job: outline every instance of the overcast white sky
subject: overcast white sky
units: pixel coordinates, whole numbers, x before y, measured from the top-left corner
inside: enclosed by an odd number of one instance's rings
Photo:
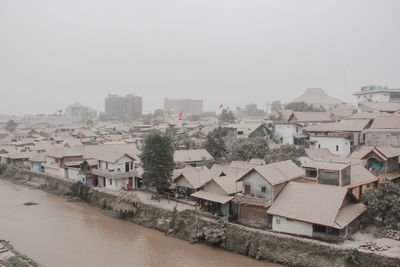
[[[301,95],[307,87],[321,87],[330,95],[348,101],[352,101],[351,93],[368,84],[388,85],[393,88],[400,88],[400,0],[336,0],[332,1],[310,0],[277,1],[259,0],[106,0],[25,0],[0,0],[0,114],[53,113],[75,102],[88,105],[100,111],[104,110],[104,99],[107,93],[123,94],[135,93],[143,97],[144,113],[163,106],[164,97],[204,99],[205,109],[216,110],[221,103],[232,108],[254,102],[260,106],[277,99],[284,102]],[[348,77],[347,90],[345,84],[345,71]]]

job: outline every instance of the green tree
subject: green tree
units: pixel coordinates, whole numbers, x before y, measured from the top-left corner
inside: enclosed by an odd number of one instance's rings
[[[266,155],[268,151],[268,144],[266,139],[261,137],[256,137],[258,138],[253,138],[239,139],[233,144],[232,148],[232,152],[231,159],[234,160],[248,161],[253,158],[265,158]]]
[[[141,159],[143,166],[144,171],[142,176],[144,185],[150,188],[155,188],[158,195],[162,190],[166,189],[170,186],[172,173],[174,168],[174,151],[171,139],[168,135],[165,135],[157,131],[153,131],[147,135],[144,141],[144,146],[142,154]]]
[[[224,123],[234,123],[236,118],[235,117],[232,111],[227,109],[223,109],[220,115],[219,116],[219,120]]]
[[[271,103],[271,111],[275,111],[282,110],[282,105],[280,101],[278,100],[274,101]]]
[[[377,218],[383,225],[395,228],[399,228],[400,216],[400,184],[394,183],[390,181],[385,180],[379,185],[377,189],[368,191],[363,197],[363,203],[368,207],[364,215],[364,219],[370,223],[376,221]]]
[[[284,121],[284,117],[282,113],[283,112],[277,111],[275,112],[274,113],[269,115],[268,118],[270,120],[274,122],[280,122]]]
[[[86,122],[86,123],[88,127],[92,127],[94,124],[94,122],[90,119],[89,118]]]
[[[264,111],[259,109],[258,108],[256,104],[250,104],[246,105],[246,108],[248,116],[262,116],[264,115]]]
[[[270,149],[265,158],[265,162],[268,164],[287,160],[291,160],[299,166],[301,165],[300,161],[297,158],[302,156],[304,153],[304,149],[300,148],[295,147],[297,146],[291,145],[282,145],[278,148],[276,148],[271,150]]]
[[[153,117],[156,118],[162,118],[164,117],[164,113],[163,109],[156,109],[153,114]]]
[[[16,129],[18,124],[13,120],[10,120],[6,123],[5,130],[9,132],[14,132]]]
[[[147,125],[151,124],[152,119],[153,117],[151,113],[147,114],[145,114],[142,116],[143,122],[143,123]]]
[[[223,138],[227,135],[227,130],[221,127],[219,127],[207,134],[205,144],[204,146],[207,151],[216,159],[220,159],[227,155],[227,147]]]
[[[194,114],[190,116],[189,119],[191,121],[200,121],[200,116],[196,114]]]
[[[290,103],[285,105],[285,109],[289,109],[298,112],[322,112],[326,111],[324,107],[322,106],[318,107],[314,107],[313,105],[308,104],[304,102],[293,102],[295,103]]]

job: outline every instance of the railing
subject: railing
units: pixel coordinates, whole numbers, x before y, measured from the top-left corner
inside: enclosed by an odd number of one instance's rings
[[[103,177],[114,179],[119,179],[133,177],[137,176],[137,171],[135,170],[128,172],[111,172],[103,170],[96,169],[92,169],[92,174]]]
[[[271,198],[267,198],[253,197],[241,194],[237,194],[235,198],[235,202],[239,204],[247,204],[259,206],[266,207],[270,206],[272,204],[272,200]]]

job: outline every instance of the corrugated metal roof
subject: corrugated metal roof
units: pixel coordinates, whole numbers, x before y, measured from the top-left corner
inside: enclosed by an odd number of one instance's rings
[[[350,221],[359,215],[352,217],[348,215],[347,208],[339,218],[340,226],[336,221],[341,207],[347,193],[347,188],[327,185],[304,183],[290,182],[282,191],[267,212],[269,214],[306,222],[333,227],[340,229],[347,225],[346,222]]]

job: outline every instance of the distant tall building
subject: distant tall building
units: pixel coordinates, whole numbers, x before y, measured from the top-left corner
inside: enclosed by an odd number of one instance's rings
[[[141,118],[142,114],[142,98],[131,94],[130,94],[125,97],[126,102],[127,116],[127,120],[129,121],[133,121],[138,120]]]
[[[83,120],[95,118],[97,115],[97,111],[92,108],[85,106],[79,103],[74,103],[66,108],[65,115],[66,117],[70,117],[79,118]]]
[[[109,94],[105,101],[105,114],[102,116],[109,118],[113,118],[124,121],[132,121],[139,120],[142,115],[142,98],[131,94],[129,94],[125,97],[120,96],[111,94]]]
[[[182,99],[170,99],[166,98],[164,104],[164,111],[174,113],[172,114],[177,114],[181,112],[189,114],[198,114],[202,112],[203,108],[203,100]]]

